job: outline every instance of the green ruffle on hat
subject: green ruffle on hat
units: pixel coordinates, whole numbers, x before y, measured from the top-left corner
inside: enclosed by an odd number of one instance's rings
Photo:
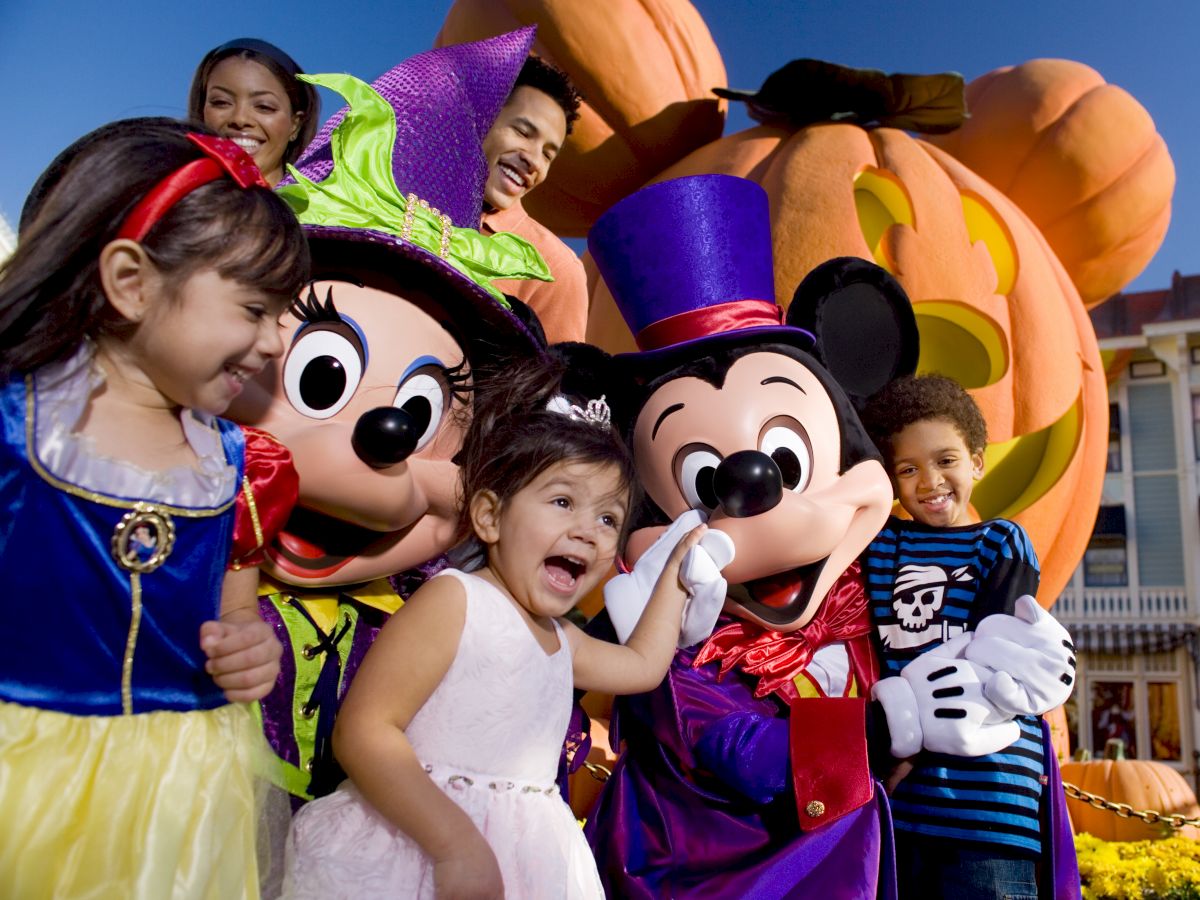
[[[276,191],[288,202],[303,225],[370,230],[393,236],[419,247],[457,269],[507,307],[504,295],[490,283],[495,279],[522,279],[553,280],[542,256],[529,242],[513,234],[482,235],[477,228],[456,226],[451,217],[414,192],[403,192],[396,183],[392,164],[397,142],[397,120],[392,105],[369,85],[348,74],[300,75],[303,80],[334,90],[349,102],[349,111],[333,129],[328,142],[333,167],[322,181],[313,181],[292,165],[287,167],[293,181],[280,186]]]

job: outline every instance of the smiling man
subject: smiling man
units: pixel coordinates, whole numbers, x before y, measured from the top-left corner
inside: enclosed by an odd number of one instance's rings
[[[525,212],[521,200],[544,181],[579,113],[580,97],[563,71],[533,55],[525,62],[514,88],[482,145],[489,168],[481,230],[485,234],[508,231],[527,239],[541,252],[555,280],[551,282],[498,281],[497,288],[526,302],[537,314],[550,342],[584,340],[588,304],[585,275],[580,260],[568,246]]]

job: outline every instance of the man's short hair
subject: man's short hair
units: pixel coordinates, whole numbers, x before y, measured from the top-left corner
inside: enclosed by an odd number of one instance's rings
[[[517,78],[513,89],[524,86],[532,87],[550,96],[563,110],[566,120],[566,134],[571,134],[573,124],[579,117],[579,108],[582,98],[564,71],[539,57],[530,55],[526,60]]]

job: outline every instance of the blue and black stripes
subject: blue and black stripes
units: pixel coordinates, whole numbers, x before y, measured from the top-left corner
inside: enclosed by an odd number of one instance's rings
[[[927,753],[915,769],[899,785],[891,798],[895,827],[899,830],[991,847],[999,844],[1023,854],[1038,855],[1041,847],[1039,811],[1043,789],[1043,758],[1041,725],[1037,717],[1019,717],[1021,737],[1012,745],[999,753],[969,758]]]
[[[973,628],[986,614],[1011,613],[1017,596],[1037,592],[1038,566],[1035,552],[1023,528],[1005,520],[991,520],[979,524],[952,528],[938,528],[892,518],[868,548],[864,569],[872,617],[882,649],[885,675],[895,674],[920,653]]]
[[[1018,524],[999,519],[962,527],[938,528],[892,517],[868,548],[864,564],[869,603],[879,645],[882,675],[896,675],[915,657],[965,632],[970,632],[987,615],[1013,612],[1016,599],[1023,594],[1036,594],[1039,575],[1037,557],[1027,535]],[[1042,799],[1044,770],[1041,726],[1037,717],[1018,717],[1022,737],[999,753],[973,758],[923,753],[912,772],[900,783],[890,801],[897,830],[962,842],[993,851],[1001,844],[1010,853],[1038,856],[1041,844],[1038,810]]]

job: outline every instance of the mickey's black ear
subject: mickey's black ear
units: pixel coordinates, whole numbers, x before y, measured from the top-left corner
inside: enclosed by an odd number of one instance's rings
[[[787,312],[787,324],[810,330],[817,340],[812,352],[830,372],[856,404],[875,393],[891,380],[915,371],[919,353],[919,338],[911,303],[902,286],[883,268],[857,257],[842,257],[825,262],[810,272],[798,287]]]

